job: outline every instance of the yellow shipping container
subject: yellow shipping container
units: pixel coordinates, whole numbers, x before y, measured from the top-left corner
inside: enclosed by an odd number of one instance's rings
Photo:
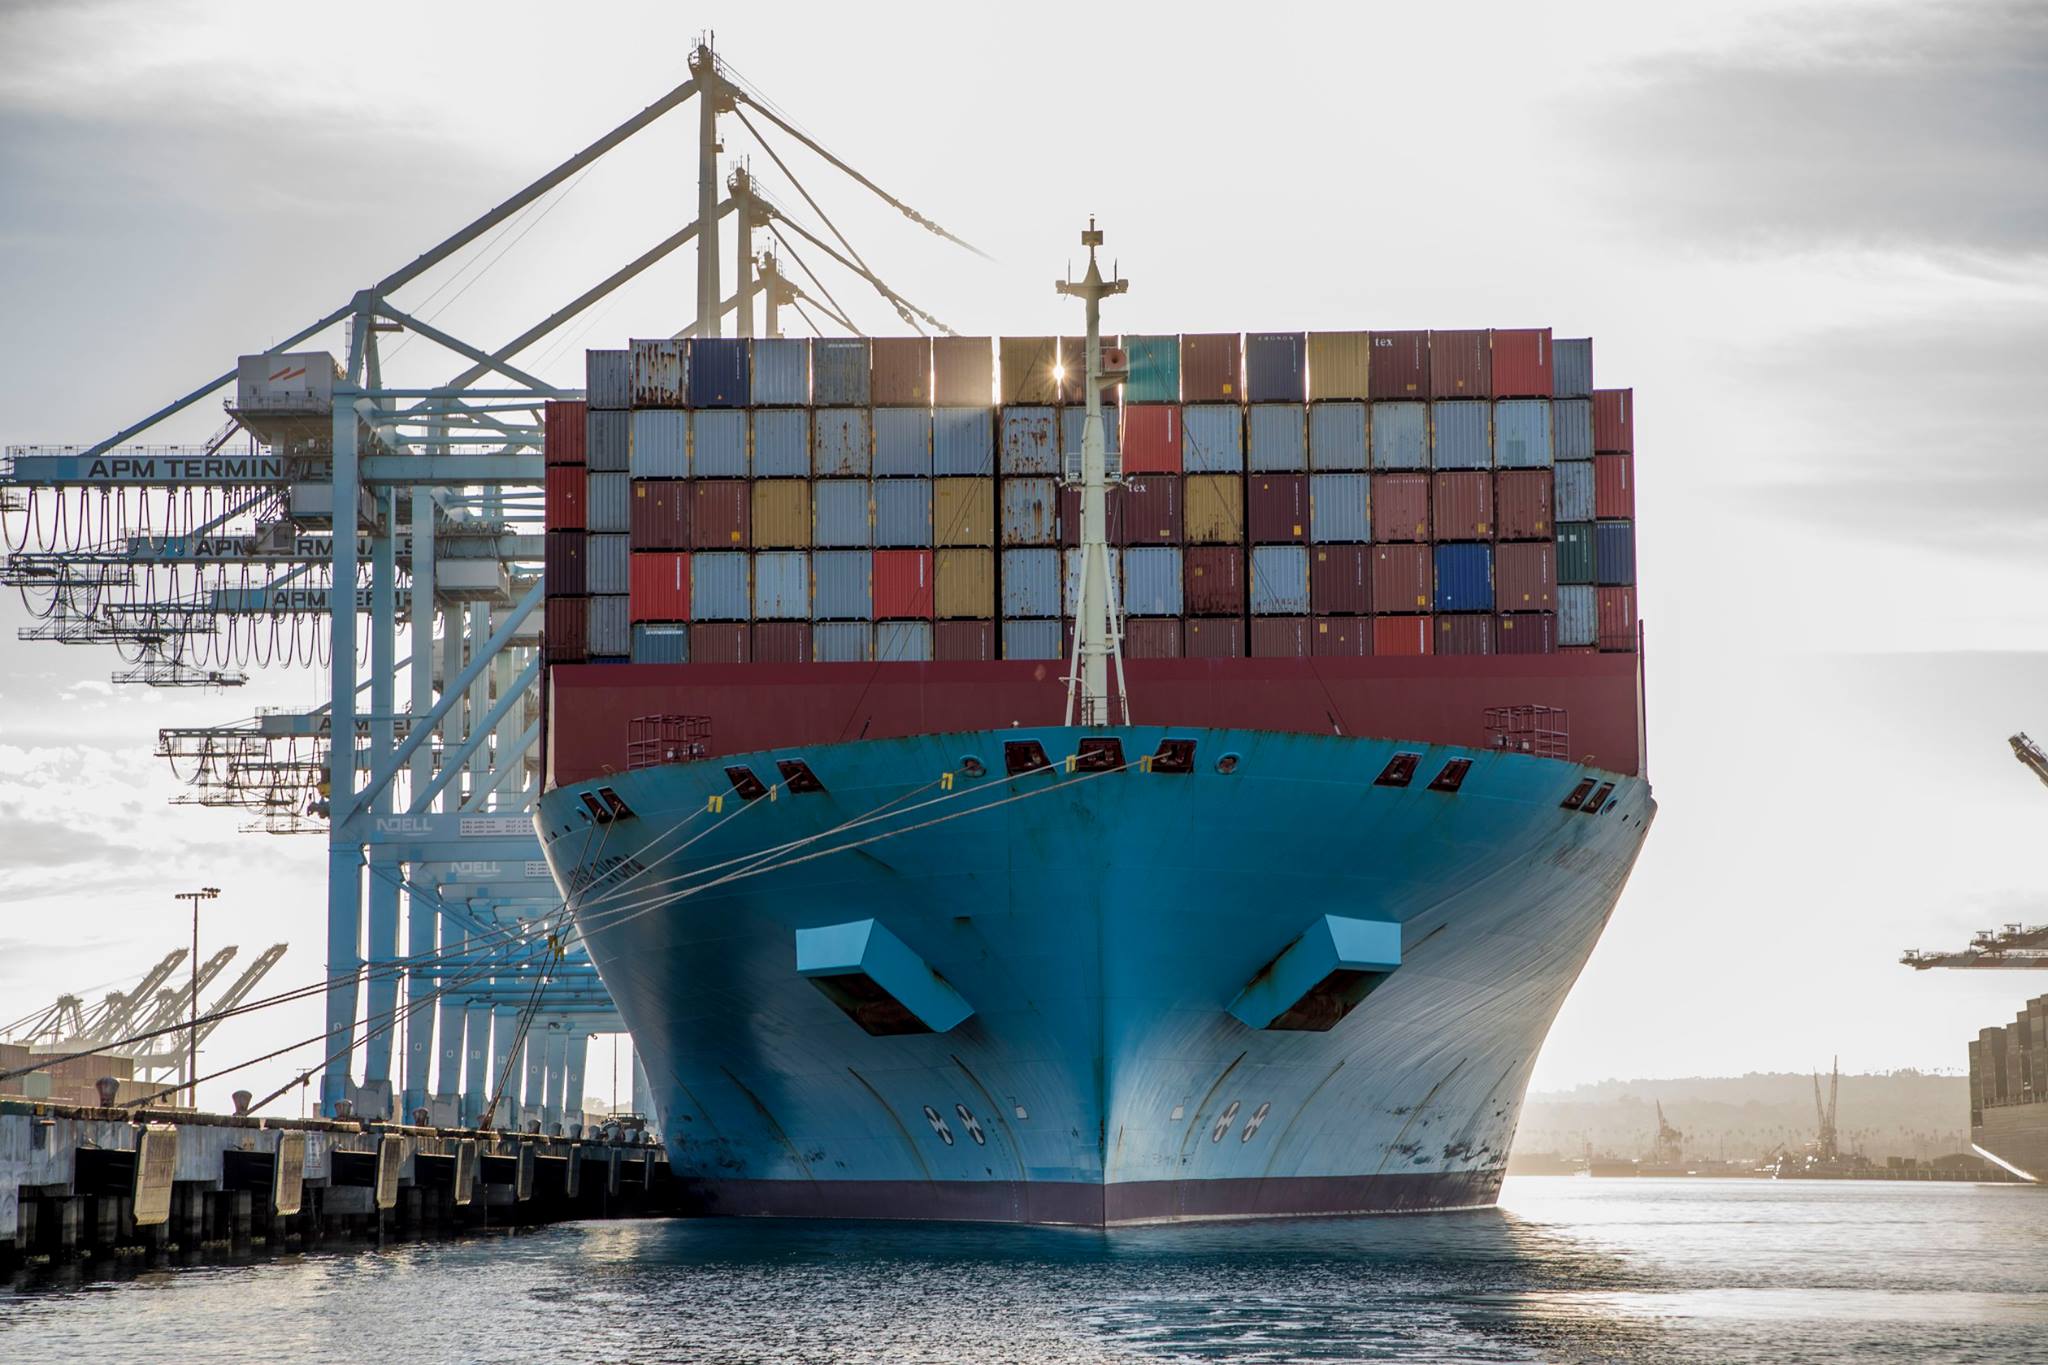
[[[935,615],[942,619],[992,619],[995,614],[995,558],[993,549],[940,549],[935,555],[934,602]]]
[[[1368,383],[1370,348],[1370,335],[1365,332],[1312,332],[1307,335],[1308,396],[1312,400],[1365,400],[1369,395]]]
[[[1241,544],[1245,538],[1243,476],[1235,473],[1195,474],[1185,476],[1183,504],[1186,537],[1188,544]]]
[[[807,548],[811,543],[811,491],[809,481],[801,479],[764,479],[753,482],[751,493],[751,534],[753,547],[766,549]]]
[[[1040,405],[1055,403],[1059,393],[1059,385],[1055,376],[1057,362],[1056,339],[1052,337],[1001,337],[998,352],[1000,370],[999,389],[1002,403]]]
[[[937,547],[989,547],[995,544],[995,479],[987,477],[946,477],[933,480],[934,496],[933,544]]]

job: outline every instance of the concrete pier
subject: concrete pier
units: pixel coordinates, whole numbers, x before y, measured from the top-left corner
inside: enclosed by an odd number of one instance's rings
[[[663,1150],[635,1133],[585,1137],[409,1126],[351,1120],[302,1120],[97,1108],[0,1098],[0,1274],[29,1264],[177,1254],[189,1258],[361,1240],[376,1244],[412,1236],[580,1219],[648,1216],[677,1212],[678,1196]]]

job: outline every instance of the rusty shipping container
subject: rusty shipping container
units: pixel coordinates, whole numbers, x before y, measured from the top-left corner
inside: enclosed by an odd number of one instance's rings
[[[998,430],[998,470],[1005,475],[1048,475],[1060,472],[1058,410],[1049,406],[1012,406],[1002,409]]]
[[[1318,616],[1313,619],[1311,631],[1311,654],[1320,657],[1365,657],[1371,654],[1371,619],[1363,616]]]
[[[749,526],[752,501],[748,482],[741,480],[692,480],[690,522],[692,548],[708,550],[744,548],[750,544]]]
[[[689,627],[689,658],[692,663],[747,663],[751,661],[751,629],[745,622],[696,622]]]
[[[1375,553],[1372,547],[1364,545],[1317,545],[1310,553],[1310,609],[1319,616],[1366,615],[1372,610],[1372,563]]]
[[[1430,331],[1429,338],[1430,391],[1435,398],[1489,398],[1493,394],[1490,336],[1486,330]]]
[[[1380,542],[1427,541],[1430,537],[1430,500],[1431,476],[1423,473],[1376,473],[1371,476],[1369,496],[1373,527],[1373,540]]]
[[[1191,616],[1242,616],[1246,606],[1245,556],[1238,546],[1194,547],[1186,548],[1183,557],[1185,611]]]
[[[1369,396],[1374,399],[1424,399],[1431,394],[1431,357],[1428,331],[1375,331],[1370,334]]]
[[[992,339],[987,337],[940,336],[932,342],[933,400],[935,406],[986,407],[994,402],[995,353]]]
[[[1183,401],[1187,403],[1220,402],[1239,402],[1243,395],[1240,373],[1240,337],[1236,334],[1186,334],[1181,337],[1180,366]]]
[[[1005,478],[999,485],[1001,544],[1006,547],[1049,546],[1058,544],[1059,491],[1053,478]]]
[[[1553,496],[1553,476],[1551,470],[1537,469],[1501,470],[1495,477],[1495,498],[1494,513],[1497,537],[1502,540],[1550,540],[1554,535]]]
[[[1371,610],[1377,614],[1428,611],[1434,596],[1433,563],[1430,546],[1422,543],[1371,546]]]
[[[1491,333],[1493,393],[1499,397],[1551,397],[1554,385],[1552,336],[1549,328],[1497,329]]]
[[[674,339],[636,339],[630,341],[632,386],[632,406],[636,408],[680,408],[686,406],[686,342]]]
[[[1366,331],[1308,333],[1306,341],[1306,354],[1308,397],[1313,403],[1337,400],[1362,400],[1369,397],[1369,363],[1371,352],[1371,336]]]
[[[691,484],[685,480],[635,480],[632,485],[630,532],[632,548],[636,550],[678,550],[691,548],[690,530]]]
[[[1434,538],[1440,541],[1491,539],[1494,524],[1493,499],[1494,474],[1483,470],[1438,472],[1432,476],[1431,502]]]

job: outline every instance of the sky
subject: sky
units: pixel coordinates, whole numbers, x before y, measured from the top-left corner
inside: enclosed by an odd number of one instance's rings
[[[783,114],[878,183],[995,258],[959,252],[876,203],[783,137],[776,149],[884,279],[964,334],[1072,332],[1079,315],[1051,291],[1094,213],[1132,292],[1107,306],[1106,326],[1125,332],[1546,325],[1595,340],[1597,382],[1637,390],[1640,601],[1648,638],[1649,771],[1662,809],[1628,892],[1552,1033],[1533,1080],[1539,1091],[1603,1079],[1806,1069],[1959,1069],[1966,1039],[2048,986],[2048,975],[1907,972],[1902,948],[1959,945],[1980,926],[2048,918],[2042,863],[2048,796],[2004,745],[2013,729],[2048,729],[2048,468],[2036,450],[2048,409],[2048,10],[2025,4],[1412,5],[1112,6],[1079,30],[999,6],[357,5],[339,13],[231,3],[12,0],[0,22],[0,443],[93,441],[330,310],[678,84],[700,31]],[[26,616],[0,605],[0,1021],[67,991],[120,983],[183,940],[189,923],[170,891],[211,882],[205,941],[293,945],[269,985],[300,985],[320,975],[322,840],[239,833],[235,814],[179,806],[155,733],[323,700],[315,673],[271,668],[231,695],[110,687],[111,654],[14,640]],[[457,334],[495,345],[692,218],[694,109],[665,119],[497,237],[397,298]],[[575,385],[583,348],[673,331],[693,314],[694,262],[678,254],[521,362]],[[214,1054],[244,1056],[320,1030],[314,1002],[223,1026]],[[725,146],[795,218],[810,215],[787,175],[731,120]],[[805,251],[863,329],[902,331],[885,305]],[[447,358],[413,339],[387,362],[397,381],[446,378]],[[205,403],[154,439],[203,439],[222,419]],[[202,1091],[283,1084],[287,1061]]]

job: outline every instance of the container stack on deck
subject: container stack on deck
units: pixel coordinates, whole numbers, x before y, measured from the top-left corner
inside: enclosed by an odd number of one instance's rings
[[[2009,1026],[1984,1028],[1968,1046],[1970,1074],[1970,1097],[1973,1127],[1983,1125],[1983,1111],[1990,1107],[2048,1102],[2048,994],[2029,1000]]]
[[[1052,659],[1064,657],[1079,589],[1077,493],[1060,482],[1078,472],[1082,417],[1080,339],[947,337],[646,341],[588,355],[587,403],[551,403],[546,418],[549,661],[742,662]],[[1129,378],[1104,406],[1110,469],[1126,479],[1109,497],[1112,568],[1127,617],[1124,650],[1131,658],[1529,653],[1635,650],[1632,393],[1592,388],[1591,344],[1527,330],[1220,334],[1128,337]]]

